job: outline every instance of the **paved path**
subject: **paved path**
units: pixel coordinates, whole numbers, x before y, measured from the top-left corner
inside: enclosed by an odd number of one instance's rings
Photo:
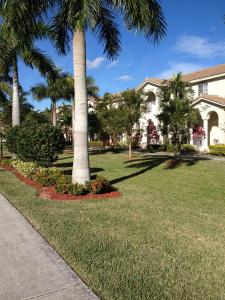
[[[51,300],[98,300],[98,297],[94,295],[65,262],[52,248],[17,210],[0,194],[0,300],[26,300],[30,299]]]

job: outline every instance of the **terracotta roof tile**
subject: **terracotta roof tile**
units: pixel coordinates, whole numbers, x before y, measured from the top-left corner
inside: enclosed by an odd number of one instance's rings
[[[190,81],[195,80],[203,78],[220,74],[225,73],[225,64],[222,64],[208,68],[203,69],[192,73],[186,74],[185,74],[182,76],[183,80],[188,81]]]
[[[225,98],[219,96],[213,95],[209,95],[203,94],[205,95],[202,95],[194,99],[194,102],[196,102],[201,99],[205,99],[211,101],[215,103],[221,104],[225,106]]]

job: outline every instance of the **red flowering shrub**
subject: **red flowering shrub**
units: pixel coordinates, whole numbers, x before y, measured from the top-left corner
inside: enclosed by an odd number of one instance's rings
[[[200,126],[195,126],[193,130],[193,131],[192,135],[194,139],[197,138],[205,138],[206,136],[206,134],[204,128]]]
[[[150,139],[150,143],[157,143],[159,139],[159,135],[157,131],[156,127],[152,121],[149,121],[147,131],[149,135]]]

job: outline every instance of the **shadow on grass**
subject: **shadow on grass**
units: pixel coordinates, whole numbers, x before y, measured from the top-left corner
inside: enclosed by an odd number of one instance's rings
[[[114,179],[110,181],[110,184],[115,184],[143,174],[152,169],[162,164],[162,163],[166,163],[165,166],[165,170],[173,169],[178,167],[182,165],[191,166],[195,165],[198,161],[203,160],[208,160],[207,158],[191,157],[173,157],[165,155],[166,156],[148,156],[143,158],[130,160],[124,162],[124,164],[130,164],[125,166],[127,167],[125,168],[135,168],[140,169],[133,173],[117,178]]]
[[[180,157],[175,157],[167,160],[165,169],[174,169],[180,166],[184,165],[188,166],[192,166],[199,162],[200,161],[211,160],[208,158],[199,157],[191,156],[178,156]]]
[[[168,158],[169,157],[163,157],[159,156],[161,157],[150,157],[132,160],[124,162],[125,163],[131,163],[135,162],[137,163],[126,166],[126,168],[135,168],[142,169],[128,175],[123,176],[112,180],[110,182],[112,185],[129,179],[140,175],[156,167],[165,162]]]
[[[72,175],[72,172],[73,162],[67,162],[65,163],[61,163],[55,164],[56,167],[61,168],[62,168],[63,173],[66,175]],[[105,170],[102,168],[91,168],[91,173],[95,173],[100,172]]]

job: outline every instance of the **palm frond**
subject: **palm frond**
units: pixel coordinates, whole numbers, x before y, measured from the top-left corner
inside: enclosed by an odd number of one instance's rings
[[[23,50],[21,53],[21,57],[25,64],[31,67],[32,68],[37,68],[39,72],[40,72],[42,76],[46,77],[48,76],[52,78],[56,78],[57,76],[57,70],[54,63],[53,62],[50,57],[47,56],[44,52],[37,48],[36,48],[32,47],[34,48],[28,49],[28,48]]]
[[[166,33],[166,29],[167,25],[165,19],[161,6],[158,0],[124,0],[126,1],[120,0],[112,0],[111,3],[121,12],[124,17],[125,23],[129,31],[130,30],[135,30],[139,33],[143,33],[147,39],[152,39],[153,43],[157,43],[164,37]]]
[[[113,12],[110,8],[109,6],[105,5],[102,4],[99,9],[98,14],[96,17],[96,23],[93,29],[93,31],[97,36],[100,42],[103,43],[104,47],[104,52],[108,57],[108,58],[112,59],[117,57],[119,52],[121,49],[120,34],[118,28],[118,26],[114,20],[115,20],[115,16]]]
[[[30,89],[30,91],[34,99],[38,101],[43,101],[41,100],[45,99],[49,97],[49,94],[48,89],[46,85],[42,83],[38,84],[37,84]]]
[[[50,27],[49,32],[49,36],[59,54],[65,54],[69,52],[70,47],[69,43],[72,36],[72,32],[68,21],[69,7],[69,1],[64,1],[62,5],[59,8],[58,12],[54,18],[53,19],[52,24]]]

